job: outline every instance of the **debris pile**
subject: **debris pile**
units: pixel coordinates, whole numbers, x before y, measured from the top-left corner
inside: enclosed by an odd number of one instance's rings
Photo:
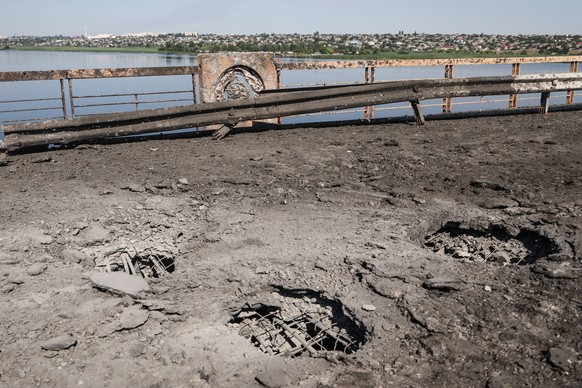
[[[126,242],[120,241],[112,246],[101,248],[99,252],[95,252],[96,259],[95,262],[98,269],[105,272],[114,272],[121,271],[133,275],[140,275],[145,278],[159,278],[175,271],[176,267],[175,258],[178,254],[177,249],[172,243],[159,240],[159,241]]]
[[[314,357],[318,356],[321,352],[341,352],[345,354],[351,354],[358,350],[363,341],[363,333],[354,322],[342,312],[340,306],[335,302],[310,295],[302,295],[294,296],[287,296],[277,295],[279,300],[248,304],[235,314],[229,325],[238,330],[239,334],[247,339],[262,351],[270,355],[277,356],[297,357],[304,354]]]
[[[432,235],[426,237],[425,245],[435,252],[448,255],[461,260],[480,262],[493,262],[503,265],[509,264],[522,265],[534,264],[537,260],[557,251],[557,245],[549,239],[529,230],[523,230],[513,236],[500,227],[490,226],[486,229],[464,228],[458,223],[451,222]]]

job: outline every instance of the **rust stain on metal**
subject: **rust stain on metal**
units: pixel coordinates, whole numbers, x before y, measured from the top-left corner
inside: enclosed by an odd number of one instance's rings
[[[66,73],[66,78],[73,79],[98,78],[134,77],[160,76],[175,75],[187,75],[196,74],[198,70],[196,66],[185,66],[183,67],[166,67],[132,68],[120,68],[98,69],[68,70]]]
[[[94,69],[35,71],[0,72],[0,82],[21,81],[51,80],[68,79],[110,78],[119,77],[136,77],[159,76],[184,75],[192,75],[198,73],[198,67],[194,66],[179,66],[175,67],[157,67],[135,68],[116,68]]]
[[[582,60],[582,56],[563,56],[561,57],[516,57],[494,58],[467,58],[445,59],[426,59],[408,60],[404,59],[392,60],[370,60],[366,61],[360,60],[343,60],[329,61],[307,62],[294,62],[292,63],[277,61],[277,68],[284,70],[337,69],[362,68],[371,67],[402,67],[409,66],[413,67],[424,66],[466,65],[493,64],[535,63],[566,63]]]
[[[0,72],[0,82],[24,81],[47,80],[55,80],[67,78],[66,77],[67,70],[55,70],[53,71],[20,71],[4,72]]]

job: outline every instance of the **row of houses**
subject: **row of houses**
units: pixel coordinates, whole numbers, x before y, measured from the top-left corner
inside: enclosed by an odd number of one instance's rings
[[[576,53],[582,51],[582,35],[498,35],[476,34],[422,34],[418,33],[406,34],[402,32],[395,34],[321,34],[317,32],[312,34],[265,34],[243,35],[231,34],[227,35],[186,33],[144,33],[123,35],[71,36],[54,36],[42,37],[30,36],[0,37],[0,46],[79,47],[108,47],[112,48],[141,47],[198,52],[211,50],[264,49],[271,51],[287,52],[295,50],[305,53],[323,53],[334,54],[369,52],[424,52],[447,51],[490,52],[524,51],[529,54],[536,53],[559,54]]]

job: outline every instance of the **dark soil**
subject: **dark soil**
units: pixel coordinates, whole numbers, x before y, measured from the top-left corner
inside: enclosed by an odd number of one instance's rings
[[[82,145],[75,148],[8,156],[0,165],[0,386],[118,387],[291,386],[317,387],[348,386],[579,387],[582,383],[582,116],[580,112],[556,113],[429,122],[426,126],[399,124],[238,132],[219,142],[208,137],[115,144]],[[93,286],[91,275],[109,269],[144,276],[152,291],[131,297],[107,292]],[[301,341],[320,335],[322,339],[303,349]],[[273,334],[261,337],[261,327]]]

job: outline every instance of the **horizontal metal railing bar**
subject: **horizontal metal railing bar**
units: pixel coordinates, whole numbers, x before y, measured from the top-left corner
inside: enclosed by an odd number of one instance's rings
[[[410,81],[426,79],[439,79],[439,77],[428,77],[424,78],[413,78],[401,79],[401,81]],[[393,79],[376,79],[374,82],[374,83],[379,82],[390,82],[395,80]]]
[[[502,103],[506,103],[510,100],[508,99],[505,99],[501,100],[494,100],[474,101],[454,102],[453,101],[452,106],[474,105],[485,104]],[[435,104],[435,106],[442,106],[442,103],[441,105]],[[422,105],[423,107],[426,105]]]
[[[300,114],[288,116],[286,116],[287,118],[292,117],[304,117],[321,116],[339,114],[359,113],[363,113],[366,111],[363,109],[356,109],[352,110],[330,111],[324,112],[312,113]]]
[[[62,99],[60,98],[43,98],[39,99],[33,99],[13,100],[0,100],[0,104],[5,103],[27,103],[31,102],[48,101],[62,101]]]
[[[357,110],[336,111],[317,113],[313,113],[301,115],[293,116],[291,117],[299,117],[325,115],[335,114],[350,113],[362,113],[366,111],[363,109],[355,109]],[[488,100],[478,101],[458,102],[454,102],[453,106],[471,105],[486,104],[495,103],[508,102],[508,99],[504,99],[502,100]],[[388,107],[374,107],[374,111],[386,111],[408,109],[412,109],[408,103],[407,105],[394,106]],[[442,107],[442,103],[440,104],[425,104],[421,103],[422,108],[435,107]]]
[[[428,59],[408,60],[404,59],[386,60],[344,60],[309,62],[287,62],[275,61],[277,69],[283,70],[341,69],[373,67],[413,67],[426,66],[424,67],[451,65],[475,65],[508,64],[562,63],[581,62],[582,56],[562,56],[556,57],[551,56],[547,57],[517,57],[495,58],[467,58],[445,59]],[[0,72],[0,82],[43,80],[80,79],[130,77],[167,76],[174,75],[191,75],[198,74],[198,66],[176,66],[172,67],[148,67],[126,68],[83,69],[69,70],[23,71]]]
[[[324,83],[302,84],[281,84],[282,88],[293,88],[308,87],[325,86],[329,86],[350,85],[356,85],[360,83],[355,81],[353,82],[334,82]]]
[[[0,110],[0,113],[16,113],[25,112],[42,111],[57,110],[61,110],[64,108],[60,107],[42,107],[40,108],[30,108],[26,109],[8,110]]]
[[[540,99],[540,97],[522,97],[524,98],[519,98],[519,101],[539,101]],[[549,98],[550,99],[562,99],[567,97],[565,95],[559,96],[554,96],[550,95]]]
[[[75,104],[74,107],[75,109],[80,108],[102,107],[111,106],[135,105],[136,105],[135,101],[132,102],[114,102],[110,103],[94,104]]]
[[[8,125],[22,123],[29,123],[40,122],[48,120],[53,120],[62,119],[62,116],[49,116],[51,117],[33,118],[18,120],[13,120],[3,121],[3,125]]]
[[[386,107],[376,107],[375,106],[374,111],[384,111],[397,110],[406,109],[410,109],[410,105],[406,105],[408,106],[404,106]],[[427,107],[431,105],[429,105],[422,105],[422,107]],[[436,106],[438,105],[433,105]]]
[[[417,59],[372,60],[344,60],[340,59],[332,61],[304,62],[286,62],[276,61],[276,65],[279,70],[304,70],[327,69],[343,69],[373,67],[424,67],[454,65],[482,65],[505,64],[565,63],[578,62],[582,62],[582,56],[564,56],[554,57],[550,56],[548,57],[510,57],[500,58],[496,57],[484,58]]]
[[[421,106],[424,107],[442,107],[442,103],[426,104],[425,104],[421,102]]]
[[[192,103],[193,99],[191,98],[189,99],[179,99],[159,100],[153,100],[149,101],[147,100],[141,101],[140,99],[139,104],[139,105],[146,104],[167,103],[178,102],[187,102]]]
[[[335,111],[325,112],[304,114],[300,115],[288,116],[286,117],[309,117],[325,115],[343,114],[350,113],[363,113],[366,111],[363,109],[355,109],[357,110]],[[453,102],[452,106],[474,105],[498,103],[504,103],[508,102],[508,99],[504,99],[502,100],[485,100],[481,101],[459,102]],[[400,110],[411,109],[410,105],[386,107],[374,107],[374,112],[391,111]],[[422,108],[438,108],[442,107],[442,103],[440,104],[421,104]],[[539,101],[539,98],[523,98],[519,101],[528,100],[534,100]],[[529,106],[535,106],[534,104]]]
[[[186,90],[184,91],[170,91],[154,92],[132,93],[113,94],[91,95],[74,95],[73,98],[75,99],[98,98],[117,97],[140,96],[153,95],[176,94],[180,94],[193,93],[193,90]]]
[[[143,101],[139,101],[137,104],[135,101],[131,102],[117,102],[97,104],[75,104],[75,108],[103,107],[108,106],[132,105],[153,104],[160,103],[183,102],[192,102],[192,99],[172,99],[170,100],[163,100]]]
[[[0,72],[0,82],[23,81],[60,80],[65,79],[84,79],[107,78],[132,77],[167,76],[182,75],[193,75],[198,73],[198,66],[175,66],[173,67],[149,67],[127,68],[80,69],[70,70],[27,71],[22,71]]]

